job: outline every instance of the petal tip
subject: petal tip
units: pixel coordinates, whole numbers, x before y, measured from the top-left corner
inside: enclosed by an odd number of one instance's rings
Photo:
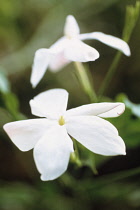
[[[4,125],[3,126],[4,131],[8,134],[9,132],[9,124],[11,123],[7,123]]]
[[[32,88],[36,88],[37,84],[37,82],[36,84],[33,80],[32,82],[32,78],[30,81]]]
[[[53,54],[54,54],[53,50],[48,49],[44,48],[40,48],[42,49],[38,49],[35,53],[34,60],[33,62],[31,76],[30,81],[32,85],[32,86],[34,89],[43,77],[45,73],[47,70],[48,66]]]
[[[85,58],[86,62],[89,61],[94,61],[99,58],[100,54],[99,53],[95,48],[89,47],[89,51],[87,51],[86,55],[85,53]]]
[[[40,179],[43,181],[51,181],[57,179],[59,176],[54,177],[56,176],[53,177],[52,175],[52,177],[45,174],[41,174]],[[60,176],[61,176],[61,175],[60,174]]]
[[[40,177],[41,180],[44,181],[50,181],[47,179],[45,179],[44,175],[43,177],[43,173]]]
[[[129,57],[131,56],[131,52],[129,47],[127,43],[126,50],[124,52],[125,55]]]
[[[122,151],[119,155],[126,155],[126,151],[124,151],[126,150]]]
[[[72,18],[73,19],[74,18],[75,19],[73,15],[69,14],[70,15],[67,15],[66,19],[68,19]]]
[[[3,129],[6,130],[6,125],[7,124],[3,125]]]
[[[11,140],[17,147],[17,148],[23,152],[29,151],[28,150],[28,149],[23,147],[16,143],[15,142],[14,140],[13,142],[13,133],[14,133],[12,128],[11,130],[11,124],[15,123],[13,122],[9,122],[11,123],[5,123],[7,124],[3,125],[3,128],[6,133]]]
[[[94,53],[90,51],[87,55],[86,57],[87,61],[94,61],[98,59],[99,58],[99,54],[98,51],[95,51]]]
[[[122,113],[123,115],[123,113],[125,110],[125,104],[123,103],[121,103],[119,104],[120,110],[119,109],[117,113],[118,115],[119,117]]]
[[[74,35],[74,37],[78,35],[80,32],[80,30],[77,22],[74,16],[72,15],[68,15],[66,18],[66,20],[64,28],[64,34],[69,37],[73,37]]]
[[[115,156],[126,155],[126,151],[125,148],[120,148],[122,149],[120,149],[113,154],[111,154],[111,156]],[[125,147],[125,145],[123,146]],[[110,155],[109,154],[109,156],[110,156]]]
[[[120,40],[122,43],[120,50],[121,52],[127,56],[130,56],[131,54],[130,48],[128,44],[126,44],[128,43],[123,40]]]
[[[32,106],[33,100],[32,98],[29,102],[30,108]]]
[[[125,152],[121,155],[126,155],[126,150]]]
[[[126,147],[124,142],[121,138],[120,136],[121,143],[118,155],[126,155]]]

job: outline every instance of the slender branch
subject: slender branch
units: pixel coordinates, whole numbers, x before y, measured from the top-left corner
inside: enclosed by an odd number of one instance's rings
[[[91,102],[97,102],[97,98],[94,88],[89,79],[88,74],[82,63],[76,62],[74,62],[74,65],[77,71],[76,71],[78,79],[84,91],[88,96]]]
[[[96,184],[89,189],[93,189],[97,187],[98,189],[101,185],[102,188],[103,185],[107,185],[121,180],[124,179],[140,174],[140,167],[135,168],[131,169],[130,169],[123,171],[118,172],[107,175],[104,175],[96,179],[95,183]]]
[[[98,92],[99,96],[100,99],[101,97],[106,91],[110,85],[111,80],[114,75],[115,72],[118,66],[119,62],[120,59],[122,54],[121,52],[117,52],[116,56],[115,56],[113,61],[109,69],[103,82],[101,87]]]
[[[140,9],[140,3],[138,0],[135,5],[136,6],[128,5],[126,8],[126,12],[125,23],[123,31],[122,39],[128,43],[130,39],[132,33],[136,25],[138,17],[139,17]],[[101,87],[98,92],[100,97],[105,93],[109,86],[112,78],[113,77],[118,66],[118,64],[120,60],[122,54],[121,52],[117,52],[116,56],[115,56],[113,61],[111,65],[103,82]]]

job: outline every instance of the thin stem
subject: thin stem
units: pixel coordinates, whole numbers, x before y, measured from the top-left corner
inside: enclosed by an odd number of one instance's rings
[[[101,96],[105,93],[109,86],[112,78],[116,70],[122,54],[121,52],[117,52],[116,56],[115,56],[113,61],[109,69],[103,82],[101,88],[100,88],[98,93],[100,98],[101,98]]]
[[[72,139],[74,144],[74,148],[75,150],[73,154],[72,158],[76,164],[80,167],[82,166],[82,163],[80,159],[78,148],[76,141],[73,137]]]
[[[139,16],[140,6],[140,2],[138,1],[135,6],[129,5],[128,7],[127,5],[126,12],[125,23],[123,31],[122,39],[126,41],[128,44],[128,42],[130,38],[134,28],[137,22],[137,20]],[[117,52],[116,56],[115,56],[113,61],[108,71],[106,76],[100,89],[99,88],[99,93],[100,99],[105,92],[109,86],[112,78],[113,77],[119,62],[122,54],[121,52]]]
[[[92,179],[86,180],[83,182],[83,186],[85,186],[85,188],[82,187],[80,182],[79,184],[77,181],[77,186],[76,190],[81,191],[85,190],[86,187],[86,191],[90,193],[92,191],[99,190],[107,185],[109,185],[113,183],[114,185],[114,183],[124,179],[126,179],[130,177],[136,176],[136,175],[140,174],[140,167],[135,168],[131,169],[130,169],[123,171],[112,173],[108,175],[104,175],[100,177],[96,176],[96,178],[94,180],[94,184],[90,184],[93,183],[93,177]]]
[[[97,102],[97,97],[94,89],[93,84],[92,85],[88,76],[88,74],[82,63],[78,62],[74,62],[75,67],[77,71],[76,72],[80,83],[83,89],[88,96],[91,102]]]
[[[98,189],[101,185],[101,188],[104,184],[105,185],[118,181],[119,181],[123,179],[127,178],[140,174],[140,167],[135,168],[131,169],[130,169],[123,171],[118,172],[107,175],[103,175],[100,179],[100,177],[95,181],[95,185],[91,187],[93,189],[97,187]]]
[[[92,170],[95,175],[99,174],[98,173],[97,169],[96,168],[95,157],[93,153],[91,154],[87,160],[81,160],[80,158],[79,151],[76,140],[73,138],[72,138],[74,145],[75,152],[71,155],[71,159],[80,167],[86,165],[84,166],[89,166]]]
[[[82,162],[84,164],[82,165],[89,166],[92,171],[94,175],[98,175],[98,172],[96,168],[95,156],[96,155],[90,152],[88,157],[89,158],[84,160],[84,158]]]
[[[95,155],[93,153],[91,158],[92,158],[91,162],[92,160],[92,170],[95,175],[98,175],[98,171],[96,167]]]

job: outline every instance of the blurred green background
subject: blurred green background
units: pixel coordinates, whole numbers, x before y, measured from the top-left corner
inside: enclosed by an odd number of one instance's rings
[[[31,68],[35,51],[39,48],[46,47],[50,47],[63,33],[63,28],[66,16],[70,14],[74,15],[78,22],[82,33],[95,31],[99,31],[116,36],[121,38],[125,21],[126,6],[135,4],[135,0],[83,0],[79,1],[69,0],[1,0],[0,5],[0,108],[0,210],[24,210],[28,209],[39,210],[86,210],[103,210],[119,210],[140,209],[140,104],[140,87],[140,64],[139,60],[140,52],[140,16],[138,19],[130,38],[129,43],[131,51],[131,57],[122,56],[117,68],[116,73],[105,95],[107,101],[121,101],[125,102],[127,107],[125,113],[119,118],[110,120],[118,129],[121,137],[125,140],[128,155],[109,158],[97,155],[95,157],[98,171],[98,175],[94,175],[92,171],[92,154],[85,149],[81,148],[81,157],[84,161],[83,167],[78,167],[74,163],[70,163],[67,172],[57,180],[43,183],[40,179],[33,160],[32,151],[23,153],[16,148],[4,132],[2,126],[8,122],[28,118],[33,118],[30,112],[29,100],[42,91],[52,88],[58,87],[67,89],[70,94],[68,109],[83,104],[89,103],[88,99],[84,94],[79,85],[75,76],[73,64],[70,64],[61,71],[55,74],[48,71],[45,76],[36,89],[32,89],[30,82]],[[94,80],[95,90],[98,90],[113,59],[117,50],[115,50],[93,40],[85,42],[97,49],[100,53],[100,58],[94,62],[87,63]]]

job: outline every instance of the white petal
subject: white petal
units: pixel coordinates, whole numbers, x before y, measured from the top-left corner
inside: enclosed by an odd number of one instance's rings
[[[58,71],[70,62],[67,58],[65,58],[64,54],[64,50],[67,46],[68,42],[68,39],[64,37],[61,38],[50,47],[50,49],[56,52],[55,56],[50,60],[49,67],[52,72],[56,72]]]
[[[52,46],[51,44],[50,50],[51,50],[56,53],[59,53],[63,51],[67,44],[68,40],[66,37],[62,37],[56,41]]]
[[[121,115],[124,111],[125,110],[125,106],[124,103],[109,103],[106,102],[102,103],[96,103],[85,105],[75,108],[68,110],[67,110],[65,115],[68,116],[78,116],[85,115],[83,116],[91,115],[103,117],[117,117]]]
[[[52,122],[46,119],[35,119],[31,120],[27,120],[19,121],[8,123],[4,125],[4,129],[12,141],[19,149],[23,151],[27,151],[33,148],[38,141],[43,135],[46,131],[48,129],[52,126]]]
[[[112,124],[105,120],[95,116],[79,116],[75,117],[72,117],[68,119],[67,120],[66,125],[68,133],[87,148],[93,152],[98,154],[107,155],[125,155],[125,145],[123,141],[119,135],[118,137],[118,133],[117,130]]]
[[[65,52],[60,52],[62,53],[57,54],[51,61],[49,65],[50,71],[54,72],[58,72],[59,71],[71,62],[70,60],[69,62],[69,60],[65,58],[64,53]]]
[[[107,109],[108,106],[108,110],[107,110],[103,112],[101,110],[100,114],[97,115],[100,117],[105,117],[103,118],[113,117],[117,117],[121,115],[125,110],[125,104],[123,103],[105,103]]]
[[[123,53],[127,56],[130,56],[131,54],[130,49],[127,43],[121,39],[113,36],[112,35],[108,35],[101,32],[95,32],[91,33],[81,34],[79,36],[80,40],[95,39],[111,47],[121,51]]]
[[[99,54],[97,50],[85,44],[79,40],[77,39],[72,39],[68,41],[70,42],[69,43],[66,49],[65,50],[64,54],[68,60],[82,62],[94,61],[95,60],[98,58],[99,58]]]
[[[30,103],[32,114],[38,116],[42,117],[46,117],[50,119],[57,119],[65,113],[67,106],[68,97],[68,93],[66,90],[62,89],[52,89],[41,93],[35,97],[33,98],[35,99],[30,100]]]
[[[58,72],[59,71],[64,67],[71,62],[72,61],[70,61],[64,56],[64,52],[61,52],[59,53],[51,59],[49,66],[50,70],[53,72]]]
[[[73,17],[75,16],[69,15],[68,15],[66,19],[65,25],[64,28],[64,35],[68,36],[69,38],[76,37],[80,32],[80,30],[77,22],[75,18]]]
[[[46,71],[50,61],[53,56],[53,52],[48,49],[41,49],[37,50],[35,54],[34,61],[32,69],[31,77],[30,81],[33,87],[36,87],[37,85],[44,75]]]
[[[54,126],[53,128],[47,131],[45,135],[37,144],[34,149],[34,158],[37,168],[41,175],[41,179],[44,181],[51,180],[55,179],[61,175],[66,171],[68,164],[70,156],[70,153],[73,152],[73,146],[72,141],[68,135],[64,126]]]

